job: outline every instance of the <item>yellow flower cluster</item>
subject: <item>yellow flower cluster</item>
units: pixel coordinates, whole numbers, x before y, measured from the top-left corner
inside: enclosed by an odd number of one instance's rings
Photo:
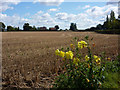
[[[60,52],[58,48],[55,52],[56,55],[59,56]]]
[[[60,57],[64,57],[65,56],[65,52],[61,51],[60,52]]]
[[[94,59],[98,65],[99,63],[100,65],[101,60],[98,56],[94,55]]]
[[[66,52],[66,53],[62,51],[58,51],[60,50],[58,48],[55,52],[56,55],[62,57],[66,57],[68,59],[73,59],[73,52],[71,51]]]
[[[79,62],[80,62],[79,58],[74,58],[73,61],[73,65],[74,63],[77,67]]]
[[[86,42],[82,40],[83,41],[78,42],[78,48],[82,48],[81,49],[85,47],[87,47],[88,43],[87,45],[87,42]]]
[[[86,55],[85,58],[86,61],[89,61],[90,57],[89,59],[88,55]]]
[[[69,59],[73,59],[73,52],[71,51],[69,51],[65,53],[66,58]]]

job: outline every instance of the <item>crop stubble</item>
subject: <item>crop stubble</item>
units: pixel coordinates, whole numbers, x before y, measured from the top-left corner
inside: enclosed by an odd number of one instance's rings
[[[52,86],[51,84],[53,81],[55,75],[56,69],[57,68],[59,67],[59,63],[55,63],[57,60],[57,58],[54,53],[57,48],[66,47],[71,43],[71,41],[74,37],[78,37],[81,39],[83,39],[87,34],[91,39],[92,37],[94,38],[92,42],[90,43],[95,43],[95,48],[93,49],[94,53],[99,55],[100,52],[104,51],[106,52],[106,56],[111,58],[114,59],[114,57],[118,55],[118,35],[99,34],[92,32],[3,32],[2,35],[2,73],[3,87],[18,87],[22,88],[35,87],[39,87],[37,88],[43,87],[48,88]],[[83,53],[85,53],[84,50]]]

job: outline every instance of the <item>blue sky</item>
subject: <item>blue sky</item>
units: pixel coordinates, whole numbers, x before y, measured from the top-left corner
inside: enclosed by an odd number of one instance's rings
[[[105,4],[108,2],[64,2],[64,0],[61,0],[61,2],[55,2],[60,0],[54,0],[51,4],[50,0],[47,0],[50,2],[15,2],[17,0],[13,0],[14,2],[4,2],[0,3],[1,7],[0,5],[0,21],[4,22],[7,25],[11,25],[17,27],[19,26],[22,29],[23,24],[27,22],[30,23],[31,26],[36,25],[34,26],[39,27],[46,26],[47,28],[52,27],[56,26],[54,25],[59,25],[61,29],[69,29],[70,23],[72,23],[72,22],[77,24],[78,29],[83,29],[88,28],[92,26],[94,26],[100,23],[102,24],[104,21],[106,17],[106,15],[109,15],[110,11],[113,10],[114,10],[117,19],[118,13],[118,8],[117,4]]]
[[[15,14],[17,14],[21,16],[23,16],[27,13],[31,13],[29,14],[33,15],[39,11],[41,10],[42,11],[47,12],[49,9],[54,8],[60,8],[59,11],[60,12],[65,12],[69,14],[72,14],[70,13],[75,14],[83,13],[84,11],[85,10],[81,8],[84,7],[86,5],[95,6],[96,5],[101,7],[107,4],[104,2],[98,2],[100,3],[94,2],[95,3],[91,2],[64,2],[59,6],[46,6],[39,3],[27,2],[21,2],[20,4],[16,5],[11,5],[11,7],[15,8],[11,10],[9,9],[2,13],[5,14],[10,15],[11,16]],[[50,14],[55,15],[53,13]]]

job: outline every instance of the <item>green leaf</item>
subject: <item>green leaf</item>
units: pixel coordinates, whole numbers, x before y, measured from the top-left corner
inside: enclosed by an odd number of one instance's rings
[[[84,38],[87,40],[88,40],[89,36],[88,35]]]

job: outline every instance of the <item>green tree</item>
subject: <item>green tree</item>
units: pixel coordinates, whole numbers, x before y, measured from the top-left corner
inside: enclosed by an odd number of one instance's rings
[[[59,26],[57,25],[55,25],[56,30],[60,29],[59,28]]]
[[[106,20],[103,25],[103,28],[106,29],[111,29],[111,23],[109,18],[107,14]]]
[[[77,30],[77,26],[76,23],[71,23],[70,28],[70,30],[75,31]]]
[[[107,14],[106,20],[102,26],[102,29],[108,29],[106,30],[106,33],[119,33],[120,25],[120,16],[119,14],[118,19],[115,18],[115,14],[114,11],[111,11],[110,15],[110,19]],[[97,27],[97,31],[98,30],[100,26],[101,25],[97,25],[96,29]],[[108,31],[110,31],[112,32],[107,32]],[[110,30],[110,29],[111,29],[112,30]],[[113,32],[113,30],[114,30],[114,31]]]
[[[5,25],[3,22],[0,22],[0,31],[4,31],[6,26]]]
[[[111,22],[115,20],[115,14],[113,10],[112,10],[110,14],[110,20]]]
[[[19,31],[19,27],[17,27],[7,26],[7,31]]]
[[[37,29],[34,25],[32,28],[33,31],[36,31]]]
[[[14,31],[15,29],[11,26],[7,26],[7,31]]]
[[[100,24],[98,24],[96,28],[97,30],[101,30],[102,29],[102,25]]]
[[[74,24],[75,30],[77,30],[77,26],[76,23]]]
[[[18,32],[20,30],[18,26]]]
[[[114,11],[111,11],[110,16],[110,25],[111,25],[110,29],[115,29],[116,24],[115,26],[116,23],[116,20]]]
[[[119,14],[118,19],[120,19],[120,15]]]
[[[29,26],[29,23],[24,23],[23,28],[24,31],[28,31],[33,27]]]

